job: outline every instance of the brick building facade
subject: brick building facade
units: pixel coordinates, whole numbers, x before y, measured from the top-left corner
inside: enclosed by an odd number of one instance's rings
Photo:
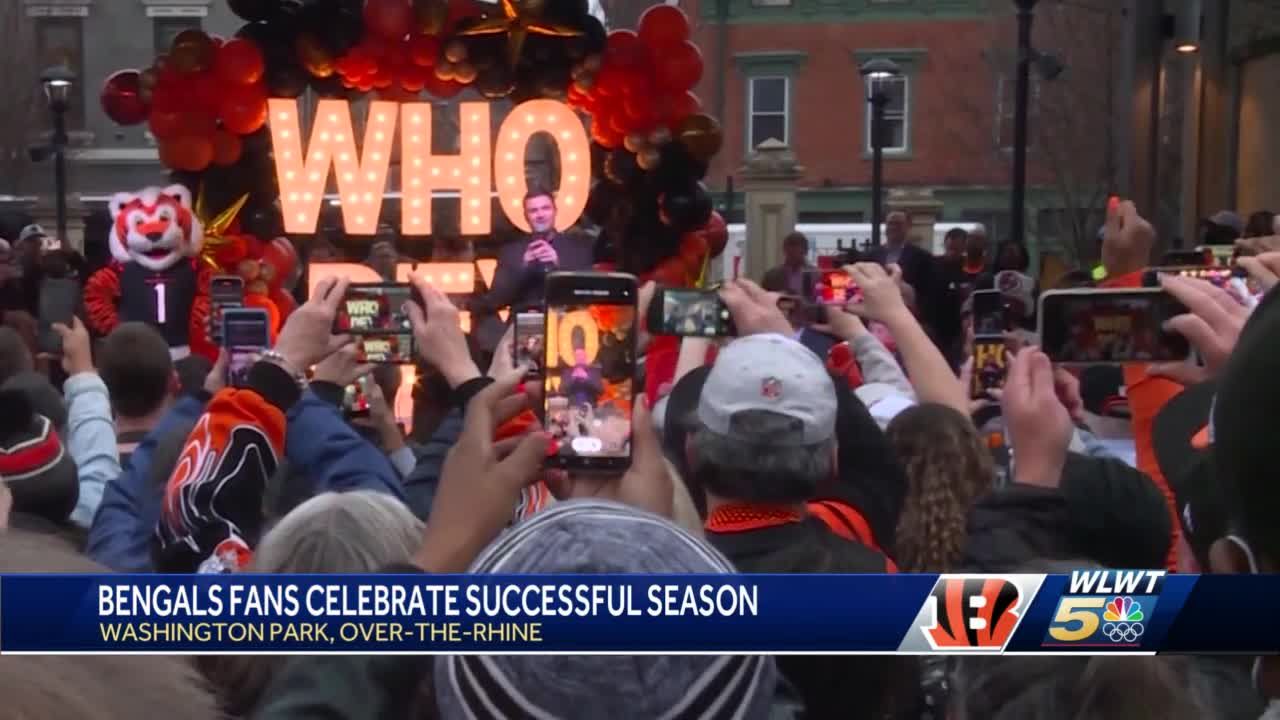
[[[984,221],[997,239],[1008,226],[1015,60],[1012,3],[981,0],[691,0],[681,3],[696,21],[695,38],[703,52],[706,70],[698,92],[708,110],[719,117],[725,129],[725,147],[712,168],[709,183],[722,192],[754,145],[776,135],[792,148],[804,169],[798,208],[803,221],[860,221],[869,217],[871,173],[868,92],[858,66],[868,59],[883,57],[896,61],[903,73],[886,88],[891,98],[886,117],[889,128],[885,164],[885,187],[932,192],[946,221]],[[1033,77],[1031,153],[1029,159],[1029,229],[1046,246],[1068,245],[1073,253],[1081,236],[1091,235],[1112,184],[1107,177],[1108,129],[1117,116],[1108,70],[1119,52],[1118,13],[1054,5],[1038,12],[1035,46],[1058,57],[1067,69],[1051,81]]]

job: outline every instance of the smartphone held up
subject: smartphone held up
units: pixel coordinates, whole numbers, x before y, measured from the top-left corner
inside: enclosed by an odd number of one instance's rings
[[[1158,288],[1137,289],[1077,289],[1045,292],[1040,298],[1039,331],[1042,349],[1056,363],[1076,365],[1182,361],[1191,356],[1191,349],[1187,340],[1179,334],[1165,330],[1164,325],[1168,320],[1187,311],[1177,299]]]
[[[271,344],[269,315],[266,310],[258,308],[228,308],[221,313],[221,344],[228,354],[226,381],[228,386],[242,387],[247,383],[249,371]]]
[[[381,364],[408,364],[414,362],[415,348],[412,327],[408,314],[404,310],[407,302],[421,302],[411,285],[395,283],[350,284],[335,318],[333,332],[350,334],[355,337],[359,362]]]
[[[693,337],[729,337],[736,334],[731,314],[715,289],[678,288],[662,288],[657,290],[650,304],[647,325],[653,334]]]
[[[631,465],[631,416],[635,392],[637,299],[637,289],[635,277],[618,273],[580,273],[558,272],[548,275],[546,283],[544,408],[544,425],[553,438],[547,461],[547,466],[580,471],[618,471]]]

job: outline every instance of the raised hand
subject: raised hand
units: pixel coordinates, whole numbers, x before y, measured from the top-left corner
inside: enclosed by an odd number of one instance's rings
[[[773,333],[791,335],[794,330],[778,306],[779,293],[765,291],[758,285],[749,279],[739,279],[727,283],[721,287],[719,294],[731,314],[739,336],[743,337],[754,334]]]
[[[1003,413],[1014,450],[1014,469],[1015,481],[1022,484],[1053,488],[1058,487],[1074,427],[1068,410],[1059,398],[1055,383],[1054,369],[1047,356],[1037,348],[1023,348],[1010,364],[1002,396]]]
[[[308,300],[291,314],[279,334],[274,350],[282,357],[285,368],[293,374],[298,375],[351,342],[350,336],[345,334],[336,335],[332,334],[335,317],[345,297],[350,282],[344,278],[325,278],[314,290]]]
[[[411,322],[419,356],[438,371],[453,388],[471,379],[480,376],[480,372],[471,356],[460,322],[459,312],[446,295],[433,287],[421,275],[412,275],[411,280],[423,301],[421,307],[415,302],[409,302],[405,309]]]
[[[466,407],[463,432],[446,458],[421,549],[416,558],[419,565],[429,572],[456,573],[465,571],[474,558],[508,525],[522,489],[539,477],[549,438],[539,431],[494,443],[493,438],[498,426],[528,408],[528,396],[516,392],[517,385],[523,380],[523,373],[517,371],[502,376],[475,396]]]

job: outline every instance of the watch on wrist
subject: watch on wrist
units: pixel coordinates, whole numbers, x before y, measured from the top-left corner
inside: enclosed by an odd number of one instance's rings
[[[261,355],[261,359],[276,365],[290,374],[300,388],[306,389],[308,382],[305,372],[294,368],[291,365],[280,353],[273,349],[265,351]]]

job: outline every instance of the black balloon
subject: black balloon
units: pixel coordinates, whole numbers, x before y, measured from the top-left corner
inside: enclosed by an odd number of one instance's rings
[[[710,218],[713,209],[711,197],[701,182],[685,189],[665,194],[661,202],[662,215],[667,225],[677,233],[684,233],[704,226]]]
[[[228,5],[232,12],[244,20],[251,22],[264,21],[275,17],[280,8],[280,3],[276,0],[228,0]]]
[[[510,69],[502,65],[491,65],[485,69],[481,70],[474,85],[475,89],[484,97],[491,100],[504,98],[511,94],[515,87],[515,81]]]
[[[254,235],[260,238],[272,238],[282,235],[284,230],[281,214],[273,204],[261,203],[252,208],[246,207],[241,214],[241,227],[243,231]]]
[[[603,52],[607,42],[607,31],[602,23],[593,16],[588,16],[583,25],[584,31],[583,35],[573,41],[572,45],[578,48],[570,53],[575,58]]]
[[[603,170],[605,177],[614,183],[620,185],[630,185],[637,177],[641,171],[637,164],[635,155],[624,149],[620,148],[612,151],[605,158]]]
[[[299,16],[297,26],[300,31],[310,33],[328,50],[336,57],[344,55],[360,41],[364,33],[362,6],[350,4],[344,0],[313,0],[313,3],[303,8]]]
[[[307,88],[310,77],[308,73],[299,66],[291,63],[273,63],[266,71],[265,80],[270,96],[284,98],[296,98],[302,95]]]

